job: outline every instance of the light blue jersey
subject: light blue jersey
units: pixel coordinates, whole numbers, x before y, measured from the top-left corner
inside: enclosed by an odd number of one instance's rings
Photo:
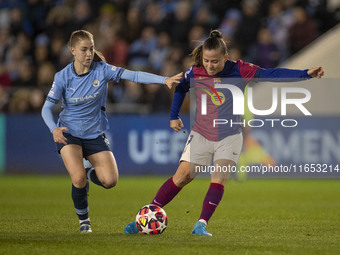
[[[73,63],[71,63],[62,70],[56,74],[52,87],[49,93],[42,111],[42,115],[45,122],[48,126],[51,132],[57,127],[67,127],[71,135],[85,139],[92,139],[96,138],[108,129],[108,121],[106,116],[105,109],[107,94],[108,81],[112,81],[119,82],[121,78],[144,83],[164,83],[166,78],[161,76],[140,72],[134,72],[110,65],[102,61],[98,62],[92,62],[89,72],[82,75],[77,75],[74,69]],[[62,110],[57,124],[54,122],[51,108],[61,100],[62,98]]]

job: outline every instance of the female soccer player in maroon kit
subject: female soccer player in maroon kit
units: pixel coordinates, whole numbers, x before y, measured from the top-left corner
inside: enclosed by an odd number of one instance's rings
[[[169,203],[180,191],[183,187],[192,181],[197,174],[197,167],[210,166],[212,161],[215,168],[229,169],[236,166],[241,151],[243,139],[241,122],[242,116],[233,114],[232,94],[226,89],[217,92],[214,88],[214,84],[219,83],[224,78],[243,91],[250,80],[257,79],[264,79],[268,81],[281,81],[285,79],[289,81],[299,81],[314,78],[321,78],[324,73],[323,68],[319,67],[303,70],[296,70],[279,68],[269,69],[264,69],[252,64],[241,61],[228,61],[227,47],[219,30],[214,30],[206,40],[192,52],[194,64],[186,73],[176,88],[172,104],[170,126],[177,132],[183,128],[183,124],[178,115],[185,96],[189,89],[195,87],[198,105],[202,104],[202,95],[210,90],[215,92],[214,103],[205,101],[206,109],[197,107],[194,124],[189,136],[176,173],[161,186],[151,203],[163,207]],[[230,176],[230,172],[217,172],[211,173],[211,183],[204,200],[201,214],[193,229],[191,234],[211,236],[206,229],[207,224],[221,200],[224,193],[224,186]],[[226,125],[220,126],[211,125],[216,118],[230,119],[235,125],[230,126]],[[125,226],[125,234],[135,234],[139,232],[134,221]],[[195,78],[194,85],[190,84],[191,78]]]

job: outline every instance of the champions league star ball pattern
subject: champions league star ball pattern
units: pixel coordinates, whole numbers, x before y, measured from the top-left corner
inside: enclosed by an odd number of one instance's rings
[[[165,211],[160,207],[156,205],[146,205],[140,209],[136,216],[136,220],[135,222],[138,229],[142,234],[155,235],[163,233],[167,226],[167,216]]]

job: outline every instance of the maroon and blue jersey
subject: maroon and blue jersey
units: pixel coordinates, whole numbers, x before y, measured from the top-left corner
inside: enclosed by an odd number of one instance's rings
[[[233,115],[233,97],[231,91],[227,88],[216,88],[215,86],[219,84],[226,84],[236,86],[244,93],[247,84],[255,78],[264,79],[268,81],[278,81],[283,80],[296,81],[310,78],[306,70],[296,70],[279,68],[271,69],[264,69],[252,64],[241,61],[233,61],[227,60],[223,70],[215,75],[209,75],[203,66],[193,66],[188,70],[176,88],[171,109],[171,120],[179,119],[179,112],[185,96],[188,91],[194,89],[196,101],[196,110],[192,129],[211,141],[219,141],[227,137],[241,132],[243,124],[242,115]],[[229,124],[214,125],[214,120],[225,120]]]

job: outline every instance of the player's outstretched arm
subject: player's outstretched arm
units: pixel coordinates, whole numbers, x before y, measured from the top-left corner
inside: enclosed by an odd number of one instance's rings
[[[169,89],[173,88],[171,87],[177,85],[180,81],[181,77],[182,79],[183,72],[182,72],[180,73],[179,73],[171,77],[166,78],[165,83],[165,84]]]
[[[307,72],[307,74],[311,76],[313,78],[320,78],[324,75],[324,71],[323,67],[319,66],[319,67],[310,68]]]
[[[164,84],[171,89],[171,88],[174,84],[176,85],[179,83],[182,76],[182,73],[177,74],[171,77],[166,77],[153,74],[147,72],[137,71],[132,71],[125,69],[124,69],[121,75],[121,79],[124,79],[132,81],[137,83],[152,84]]]

